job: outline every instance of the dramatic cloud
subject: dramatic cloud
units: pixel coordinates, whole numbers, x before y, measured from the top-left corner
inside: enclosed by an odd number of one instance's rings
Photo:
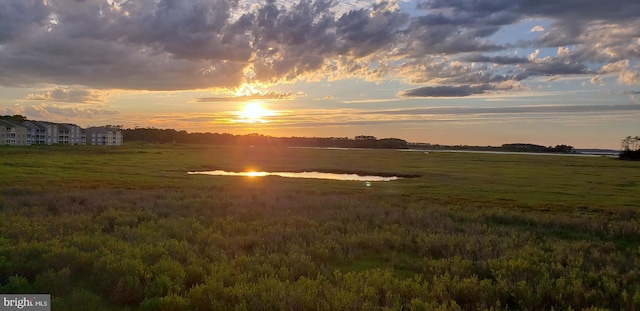
[[[387,110],[365,112],[369,114],[394,115],[450,115],[479,114],[520,114],[543,113],[568,113],[566,114],[583,113],[614,112],[635,111],[640,111],[640,105],[631,104],[625,105],[551,105],[529,106],[499,107],[452,107],[430,108],[407,109]]]
[[[269,93],[230,97],[215,97],[197,98],[195,102],[246,102],[254,100],[287,100],[295,98],[294,94],[290,92],[286,93],[270,92]]]
[[[5,115],[16,115],[14,114],[25,115],[31,119],[50,120],[55,120],[69,118],[81,118],[90,119],[97,116],[118,114],[119,112],[99,109],[86,109],[71,107],[62,107],[54,104],[28,105],[19,104],[11,107],[0,107],[0,114]]]
[[[91,103],[102,102],[105,100],[105,94],[102,92],[83,89],[55,88],[52,90],[45,91],[42,93],[33,93],[27,95],[26,99],[31,100],[38,100],[56,102],[87,103]]]
[[[584,75],[588,78],[608,72],[617,72],[621,84],[639,84],[637,65],[640,53],[640,3],[636,0],[576,0],[550,1],[512,0],[421,0],[411,3],[415,9],[408,13],[400,7],[408,7],[392,0],[375,2],[316,0],[285,1],[191,0],[179,1],[165,0],[112,1],[108,0],[3,0],[0,6],[0,86],[31,86],[43,84],[78,85],[94,89],[173,90],[216,88],[234,88],[247,83],[287,83],[302,80],[340,79],[354,77],[369,80],[396,78],[419,84],[415,93],[440,96],[471,95],[498,88],[504,81],[519,81],[538,76]],[[39,100],[87,102],[93,99],[70,93],[32,94],[30,99]],[[524,32],[530,39],[504,36],[505,29],[530,20],[544,21]],[[534,50],[546,48],[558,49],[555,56],[541,51],[527,58],[513,54],[518,49]],[[618,62],[626,62],[626,69],[613,70]]]
[[[463,61],[468,62],[472,62],[491,63],[501,65],[508,65],[525,64],[530,61],[526,58],[514,56],[488,56],[480,54],[474,54],[462,58]]]
[[[484,85],[474,86],[464,85],[462,86],[447,86],[425,87],[409,90],[400,93],[400,96],[407,97],[462,97],[482,93],[490,88],[488,85]]]
[[[540,26],[541,25],[537,25],[533,27],[530,31],[531,32],[542,32],[544,31],[544,27]]]
[[[638,72],[634,72],[629,70],[625,70],[620,73],[618,81],[619,82],[623,84],[630,85],[640,85],[640,73]]]
[[[372,10],[367,10],[363,9],[349,12],[341,17],[336,24],[336,31],[342,43],[339,47],[339,53],[352,55],[358,58],[372,54],[383,49],[389,49],[400,33],[400,28],[403,27],[408,20],[408,14],[399,12],[397,7],[388,2],[381,2],[373,6]]]
[[[619,75],[618,82],[622,84],[629,85],[640,85],[640,72],[633,71],[629,67],[629,60],[624,60],[609,64],[602,66],[600,72],[604,74],[612,73],[616,73]]]

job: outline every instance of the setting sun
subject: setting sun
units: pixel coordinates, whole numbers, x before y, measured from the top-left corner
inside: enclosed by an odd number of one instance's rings
[[[238,114],[239,117],[238,122],[255,123],[265,123],[268,121],[264,118],[275,115],[275,113],[269,109],[265,108],[261,102],[253,102],[246,104]]]

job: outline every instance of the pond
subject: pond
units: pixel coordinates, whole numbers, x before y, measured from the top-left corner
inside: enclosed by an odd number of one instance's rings
[[[291,178],[302,178],[323,179],[349,181],[363,181],[367,182],[384,181],[391,181],[400,179],[400,177],[394,176],[381,176],[369,175],[365,176],[356,174],[341,174],[335,173],[313,172],[263,172],[265,171],[257,172],[253,171],[247,172],[232,172],[221,170],[215,170],[211,171],[202,171],[188,172],[188,174],[196,174],[220,176],[238,176],[253,177],[276,176]]]

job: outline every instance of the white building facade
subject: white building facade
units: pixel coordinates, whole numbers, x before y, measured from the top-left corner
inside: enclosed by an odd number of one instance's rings
[[[89,144],[93,145],[118,146],[123,144],[123,131],[118,127],[104,126],[106,127],[92,127],[84,129],[75,124],[65,123],[57,123],[42,121],[35,121],[27,120],[23,122],[19,122],[12,119],[11,118],[0,118],[0,145],[51,145],[58,144],[81,145]]]
[[[121,130],[116,128],[106,127],[93,127],[85,129],[86,144],[91,145],[117,146],[122,145],[123,141],[123,135]]]
[[[0,119],[0,144],[5,145],[13,145],[17,146],[22,145],[31,145],[31,142],[29,138],[29,133],[28,128],[16,122],[5,120]]]
[[[45,124],[44,125],[46,129],[46,133],[45,137],[47,146],[48,145],[57,144],[59,143],[59,133],[58,124],[49,122],[38,122],[43,124]]]
[[[69,144],[74,145],[81,144],[85,144],[85,140],[84,135],[85,135],[85,131],[77,125],[73,124],[63,123],[65,124],[58,124],[58,144]]]
[[[28,129],[28,137],[32,145],[42,145],[47,144],[46,135],[47,129],[46,125],[42,124],[42,122],[30,121],[26,121],[22,124]]]
[[[29,138],[32,145],[39,145],[43,144],[48,145],[57,144],[62,140],[63,135],[60,131],[60,125],[56,123],[39,121],[26,121],[22,124],[29,130]]]

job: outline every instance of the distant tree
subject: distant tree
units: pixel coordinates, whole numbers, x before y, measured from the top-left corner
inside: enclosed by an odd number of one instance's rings
[[[13,114],[12,119],[17,122],[22,123],[28,120],[26,116],[18,115],[14,115]]]
[[[565,145],[557,145],[554,147],[551,146],[547,147],[539,145],[532,144],[518,143],[514,143],[510,144],[502,144],[501,149],[506,151],[525,152],[535,152],[542,153],[547,152],[570,153],[575,153],[575,150],[573,146]]]
[[[355,142],[353,147],[358,148],[375,148],[376,146],[377,141],[376,137],[367,135],[360,135],[354,137]]]
[[[640,136],[631,137],[633,136],[628,136],[622,140],[621,145],[622,143],[621,150],[619,157],[619,159],[626,160],[636,160],[636,161],[640,160]]]
[[[555,147],[551,148],[552,152],[567,153],[575,153],[575,150],[573,146],[563,145],[556,145]]]
[[[15,115],[4,115],[0,117],[0,119],[10,120],[21,124],[22,123],[28,120],[27,117],[21,115],[17,115],[17,114]]]
[[[378,148],[389,149],[396,149],[407,148],[408,144],[407,141],[401,139],[393,138],[385,138],[377,141],[376,147]]]
[[[360,136],[355,136],[354,140],[355,139],[357,141],[372,140],[376,140],[376,137],[367,135],[358,135]]]
[[[135,127],[122,130],[123,134],[127,137],[127,141],[137,141],[159,143],[198,143],[218,145],[261,146],[318,147],[359,148],[371,148],[392,149],[407,148],[409,144],[404,140],[396,138],[390,138],[378,139],[374,136],[364,135],[357,136],[352,139],[345,137],[273,137],[255,133],[243,135],[236,135],[225,133],[189,133],[183,130],[148,128]]]
[[[549,152],[549,148],[539,145],[523,143],[512,143],[510,144],[503,144],[501,147],[502,150],[514,152]]]
[[[634,136],[636,137],[628,136],[626,138],[622,140],[622,151],[630,150],[633,151],[640,149],[640,136]]]

